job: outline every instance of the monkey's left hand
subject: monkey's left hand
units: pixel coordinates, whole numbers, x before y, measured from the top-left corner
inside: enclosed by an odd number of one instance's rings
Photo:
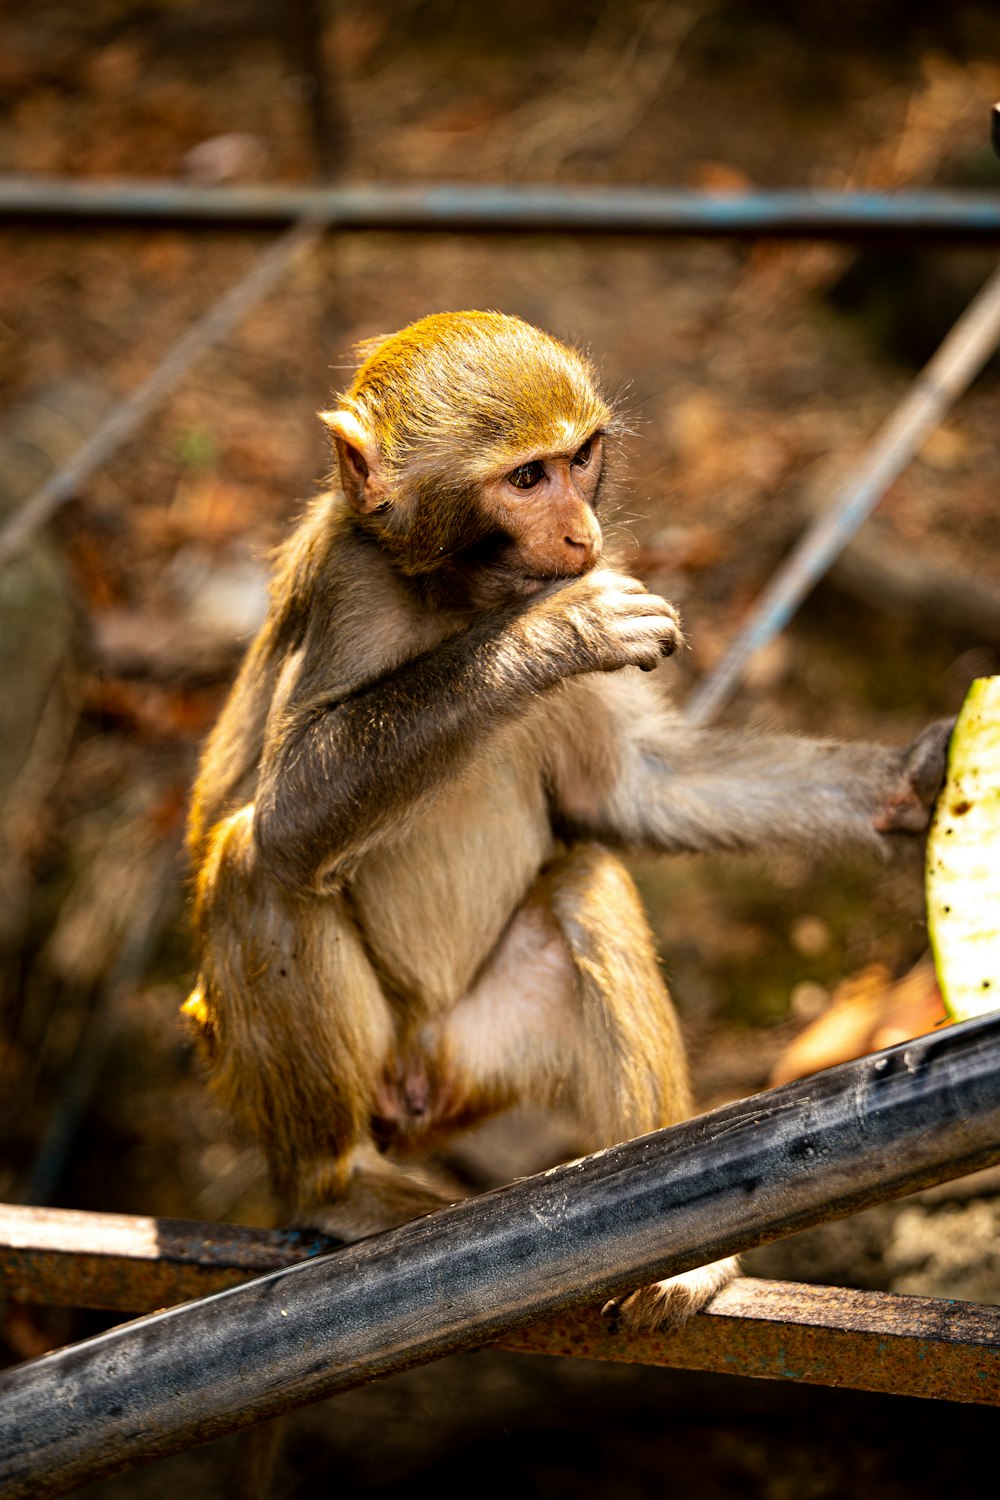
[[[880,833],[923,833],[929,825],[932,809],[945,779],[948,746],[955,719],[943,719],[932,724],[902,753],[899,780],[876,813],[873,824]]]

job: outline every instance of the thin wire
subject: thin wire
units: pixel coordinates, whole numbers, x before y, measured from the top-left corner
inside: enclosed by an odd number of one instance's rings
[[[0,530],[0,568],[12,560],[32,537],[141,426],[172,393],[204,350],[223,339],[246,315],[251,308],[279,284],[295,260],[321,238],[324,227],[311,219],[302,219],[275,242],[258,259],[246,276],[234,285],[178,341],[145,381],[120,405],[83,446],[12,515]]]
[[[1000,344],[1000,267],[976,295],[873,440],[830,506],[808,527],[763,592],[739,634],[713,672],[692,693],[685,707],[685,718],[694,726],[707,723],[738,686],[750,661],[784,628],[815,583],[823,576],[946,414]]]

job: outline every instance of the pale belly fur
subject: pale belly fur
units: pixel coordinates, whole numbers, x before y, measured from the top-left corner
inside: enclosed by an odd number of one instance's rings
[[[371,956],[388,985],[432,1015],[448,1010],[465,993],[495,947],[511,916],[523,900],[554,846],[537,758],[525,749],[523,730],[500,735],[477,763],[436,799],[432,807],[393,842],[366,859],[350,884],[354,907]]]

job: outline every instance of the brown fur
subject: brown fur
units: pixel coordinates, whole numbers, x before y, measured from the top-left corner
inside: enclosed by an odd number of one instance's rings
[[[583,357],[512,318],[473,313],[436,316],[375,345],[329,423],[342,487],[317,501],[278,559],[270,612],[205,750],[190,820],[203,972],[186,1010],[202,1032],[214,1087],[236,1121],[266,1149],[277,1193],[299,1219],[352,1239],[424,1212],[442,1197],[405,1159],[513,1103],[531,1102],[566,1110],[594,1148],[673,1122],[690,1111],[682,1046],[639,897],[613,848],[744,848],[775,840],[878,842],[872,820],[916,799],[901,755],[876,747],[694,734],[677,721],[641,672],[675,647],[680,631],[672,608],[614,569],[598,568],[602,441],[615,422]],[[731,1261],[636,1295],[621,1308],[627,1322],[683,1317],[733,1272]]]

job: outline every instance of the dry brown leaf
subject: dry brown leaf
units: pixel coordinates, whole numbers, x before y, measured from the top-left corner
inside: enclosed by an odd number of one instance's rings
[[[782,1052],[772,1072],[770,1082],[773,1087],[928,1032],[947,1020],[929,954],[900,979],[893,982],[889,970],[881,964],[872,965],[842,982],[834,991],[829,1007]]]

